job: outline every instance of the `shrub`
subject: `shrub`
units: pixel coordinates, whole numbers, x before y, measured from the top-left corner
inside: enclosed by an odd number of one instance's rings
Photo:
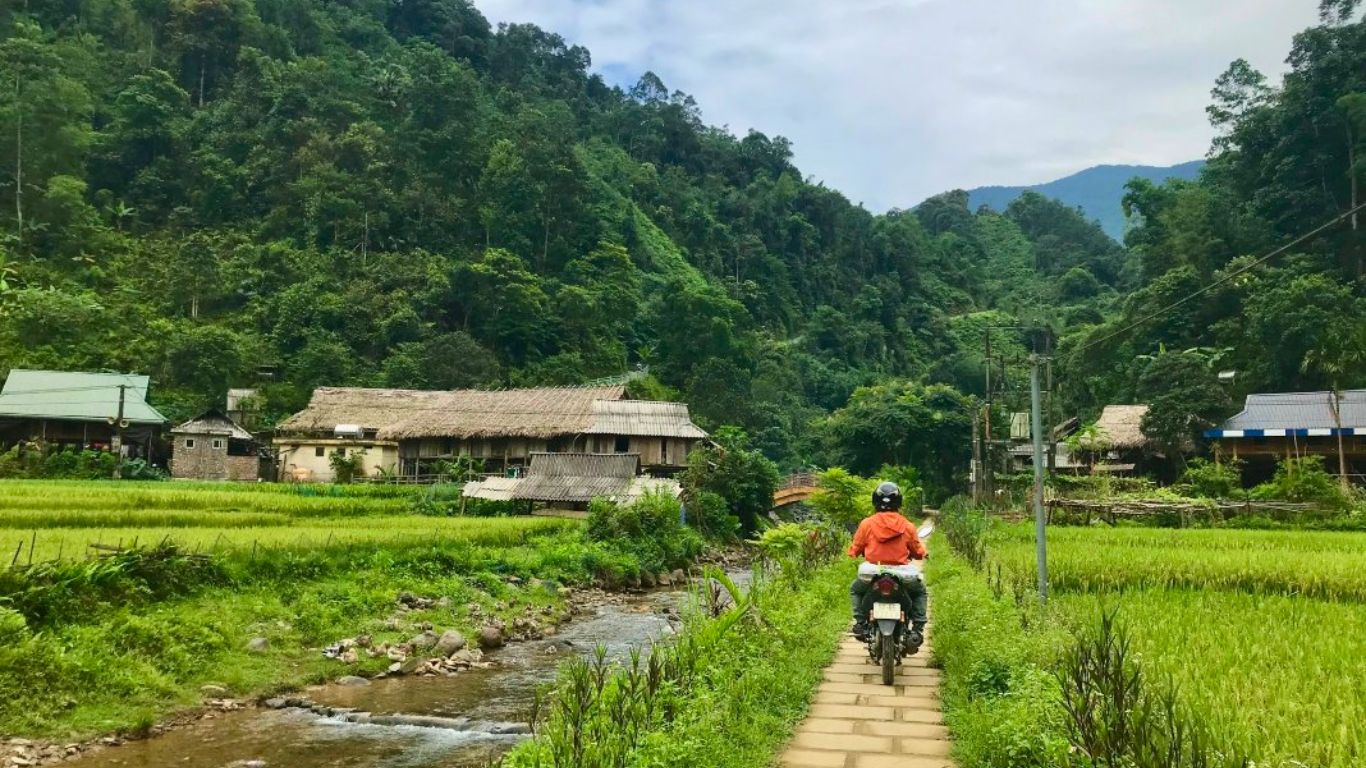
[[[664,493],[648,493],[637,501],[624,506],[603,498],[594,499],[590,506],[586,530],[589,539],[609,544],[635,556],[641,568],[651,572],[665,570],[683,565],[700,554],[703,544],[699,534],[682,523],[680,501]]]
[[[1316,503],[1335,508],[1344,508],[1350,505],[1350,500],[1342,490],[1337,479],[1325,470],[1322,456],[1303,456],[1305,457],[1283,459],[1278,465],[1272,480],[1254,487],[1249,495],[1256,500],[1278,500],[1307,503]]]
[[[708,538],[723,542],[731,542],[737,540],[740,526],[740,521],[731,511],[726,501],[720,495],[707,491],[700,491],[686,500],[686,522]]]
[[[1191,459],[1177,484],[1185,494],[1201,497],[1221,499],[1234,498],[1242,495],[1241,476],[1241,462],[1236,460],[1219,463],[1211,462],[1201,458]]]
[[[810,502],[823,519],[832,524],[853,527],[863,519],[872,514],[871,496],[874,486],[872,482],[836,466],[823,472],[817,477],[818,492],[811,497]]]
[[[337,450],[330,453],[329,460],[334,476],[334,482],[340,484],[349,484],[365,476],[364,467],[364,451],[346,453],[341,450]]]

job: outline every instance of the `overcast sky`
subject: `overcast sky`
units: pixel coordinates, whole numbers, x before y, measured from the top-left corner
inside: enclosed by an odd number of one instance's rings
[[[752,0],[475,0],[492,22],[531,21],[591,50],[594,69],[615,84],[628,85],[651,69],[670,87],[696,96],[706,121],[742,134],[751,128],[791,138],[801,171],[877,211],[913,205],[939,191],[985,185],[1039,183],[1103,162],[1166,165],[1203,157],[1212,136],[1204,112],[1212,82],[1234,58],[1243,57],[1278,82],[1294,34],[1315,22],[1318,0]]]

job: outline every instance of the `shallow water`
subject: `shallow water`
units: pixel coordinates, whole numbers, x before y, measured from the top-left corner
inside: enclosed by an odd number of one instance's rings
[[[536,687],[553,680],[558,663],[573,653],[588,654],[600,643],[612,658],[623,658],[632,647],[644,646],[673,630],[663,611],[684,602],[685,592],[655,592],[596,607],[594,616],[578,616],[553,638],[511,645],[486,657],[499,663],[494,668],[466,670],[452,677],[383,679],[366,686],[322,686],[308,690],[307,695],[319,704],[351,708],[376,714],[426,715],[470,719],[471,730],[348,723],[302,710],[254,709],[220,714],[158,737],[96,752],[74,764],[82,768],[218,768],[252,760],[264,761],[271,768],[467,768],[481,766],[505,752],[526,736],[488,732],[498,724],[525,723],[529,718]]]

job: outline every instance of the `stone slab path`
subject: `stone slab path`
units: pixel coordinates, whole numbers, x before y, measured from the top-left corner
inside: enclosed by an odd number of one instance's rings
[[[927,667],[931,648],[928,638],[919,653],[904,660],[893,686],[882,686],[880,669],[870,662],[865,647],[850,636],[844,636],[832,665],[827,667],[806,719],[801,724],[778,764],[784,768],[952,768],[948,736],[939,705],[940,671]]]

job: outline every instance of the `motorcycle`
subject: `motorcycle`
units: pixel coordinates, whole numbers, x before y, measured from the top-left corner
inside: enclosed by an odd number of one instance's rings
[[[893,685],[896,667],[904,656],[917,654],[923,639],[913,633],[909,619],[902,607],[906,580],[922,579],[919,565],[914,562],[905,565],[889,566],[864,563],[859,566],[858,577],[872,583],[874,598],[870,619],[871,626],[865,640],[870,658],[881,665],[883,685]],[[917,531],[922,542],[934,532],[934,521],[926,521]]]

